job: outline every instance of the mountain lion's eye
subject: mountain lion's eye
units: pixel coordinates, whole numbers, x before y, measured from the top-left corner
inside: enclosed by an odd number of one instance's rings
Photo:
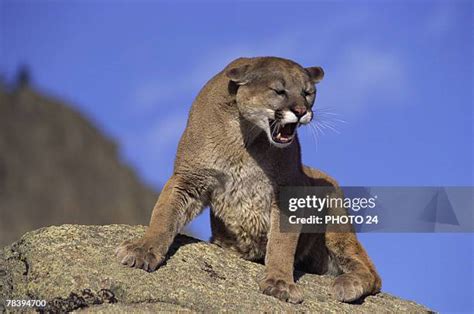
[[[314,90],[303,90],[303,95],[306,97],[310,96],[316,93],[315,92]]]
[[[278,89],[270,88],[278,95],[286,95],[286,91],[282,89]]]

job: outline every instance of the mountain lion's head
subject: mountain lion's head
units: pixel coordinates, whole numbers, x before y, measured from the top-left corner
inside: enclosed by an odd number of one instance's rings
[[[236,103],[242,117],[256,125],[267,134],[269,141],[277,147],[285,147],[292,143],[296,133],[296,129],[301,125],[309,123],[313,117],[312,107],[314,103],[316,94],[315,84],[322,80],[324,73],[322,67],[313,67],[305,68],[290,60],[273,57],[239,59],[240,65],[228,69],[225,73],[230,81],[229,88],[233,84],[236,88]]]

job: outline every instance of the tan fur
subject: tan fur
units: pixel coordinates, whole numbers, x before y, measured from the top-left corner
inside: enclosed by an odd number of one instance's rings
[[[330,226],[326,234],[281,233],[279,229],[279,209],[277,205],[279,186],[338,186],[334,180],[322,172],[302,165],[299,141],[296,135],[290,143],[275,143],[275,132],[268,133],[268,121],[295,118],[293,114],[298,114],[300,123],[308,123],[312,117],[311,109],[315,98],[314,85],[322,79],[323,71],[320,67],[304,68],[290,60],[272,57],[256,58],[242,58],[235,60],[206,84],[193,103],[186,128],[179,145],[172,176],[165,186],[153,211],[149,227],[143,238],[122,243],[117,249],[116,254],[122,263],[129,266],[153,271],[161,264],[175,236],[183,226],[203,210],[208,205],[211,209],[212,242],[229,249],[249,260],[265,260],[266,273],[259,286],[263,292],[289,302],[297,303],[302,301],[302,291],[294,284],[293,273],[294,266],[306,271],[319,274],[330,273],[337,275],[332,290],[336,299],[343,301],[351,301],[380,290],[381,282],[372,263],[350,228],[342,230]]]

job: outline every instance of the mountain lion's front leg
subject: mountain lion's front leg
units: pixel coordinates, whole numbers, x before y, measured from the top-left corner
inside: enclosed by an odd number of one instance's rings
[[[381,280],[373,264],[354,233],[327,232],[326,235],[326,244],[331,256],[335,261],[342,272],[334,281],[332,287],[332,293],[337,300],[345,302],[350,302],[358,299],[361,297],[379,292],[381,287]]]
[[[150,224],[146,231],[145,235],[139,239],[125,241],[116,249],[115,253],[122,264],[132,267],[143,269],[147,271],[155,271],[163,261],[167,252],[175,237],[182,227],[202,210],[204,205],[199,192],[204,187],[194,186],[193,182],[197,181],[192,178],[188,178],[177,175],[173,175],[168,181],[161,192],[158,200],[153,210]]]
[[[281,233],[279,226],[280,222],[279,215],[279,208],[273,204],[271,212],[270,230],[268,236],[265,260],[265,277],[260,282],[259,286],[263,293],[291,303],[300,303],[303,299],[302,291],[296,285],[294,281],[294,259],[299,237],[299,233]]]
[[[337,300],[345,302],[350,302],[358,299],[361,297],[379,292],[381,288],[381,280],[372,262],[364,249],[358,240],[350,224],[344,225],[328,225],[325,234],[325,244],[331,259],[335,263],[341,274],[335,278],[332,287],[332,293]],[[337,185],[336,181],[322,172],[305,166],[304,171],[312,185],[317,186],[328,185],[336,187],[333,197],[343,198],[342,192]],[[347,215],[345,208],[330,208],[329,211],[332,215]]]

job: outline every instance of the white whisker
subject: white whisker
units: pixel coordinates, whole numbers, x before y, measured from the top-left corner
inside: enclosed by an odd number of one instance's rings
[[[340,131],[339,132],[336,128],[325,122],[320,122],[320,123],[324,129],[324,127],[326,127],[338,134],[341,134]]]
[[[316,149],[317,149],[319,145],[319,141],[318,134],[317,130],[316,130],[314,125],[310,124],[310,129],[313,139],[315,143]]]
[[[323,130],[320,126],[321,125],[319,125],[315,123],[314,125],[324,136],[325,134]]]

